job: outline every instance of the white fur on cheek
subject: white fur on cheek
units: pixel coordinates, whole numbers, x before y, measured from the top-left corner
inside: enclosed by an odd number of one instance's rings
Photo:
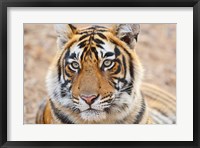
[[[124,103],[128,104],[132,104],[132,103],[134,99],[135,98],[132,98],[129,94],[125,93],[124,92],[121,96],[121,98],[119,102],[117,103],[123,104]]]
[[[50,69],[49,69],[46,79],[46,84],[48,92],[49,95],[51,99],[57,101],[62,105],[68,107],[73,105],[73,103],[70,97],[72,95],[70,94],[66,91],[66,95],[65,97],[61,97],[61,82],[58,81],[58,78],[57,71]]]

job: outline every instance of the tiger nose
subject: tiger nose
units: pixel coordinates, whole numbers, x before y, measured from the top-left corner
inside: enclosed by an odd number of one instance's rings
[[[92,105],[90,104],[94,103],[94,101],[99,97],[96,95],[82,95],[80,96],[88,105]]]

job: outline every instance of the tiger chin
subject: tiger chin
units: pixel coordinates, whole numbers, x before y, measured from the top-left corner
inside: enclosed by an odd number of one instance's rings
[[[176,100],[174,96],[150,84],[142,84],[143,68],[136,53],[135,48],[140,30],[140,24],[117,24],[109,27],[94,25],[83,28],[78,28],[71,24],[56,24],[55,28],[57,35],[57,39],[58,51],[48,71],[46,82],[48,92],[48,96],[42,102],[37,112],[36,123],[41,124],[174,124],[176,121],[176,114],[175,110],[176,104]]]

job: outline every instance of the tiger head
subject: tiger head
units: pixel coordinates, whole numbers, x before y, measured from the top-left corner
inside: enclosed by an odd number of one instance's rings
[[[57,102],[64,108],[70,110],[78,116],[74,121],[79,118],[81,120],[89,122],[98,122],[104,120],[118,120],[122,119],[130,112],[139,93],[143,70],[139,60],[138,59],[134,48],[137,41],[140,28],[139,24],[117,24],[110,27],[100,26],[94,25],[90,27],[79,29],[72,25],[60,24],[55,25],[57,35],[57,43],[59,49],[47,75],[47,84],[48,92],[52,100]]]

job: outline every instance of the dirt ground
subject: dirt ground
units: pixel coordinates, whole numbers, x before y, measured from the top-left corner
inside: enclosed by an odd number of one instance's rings
[[[24,24],[24,124],[35,123],[35,118],[39,103],[47,94],[45,83],[45,79],[48,68],[57,50],[56,40],[56,36],[53,24]],[[145,71],[144,78],[144,82],[148,82],[154,84],[176,96],[176,24],[141,24],[141,30],[136,48],[136,50],[143,64]]]

